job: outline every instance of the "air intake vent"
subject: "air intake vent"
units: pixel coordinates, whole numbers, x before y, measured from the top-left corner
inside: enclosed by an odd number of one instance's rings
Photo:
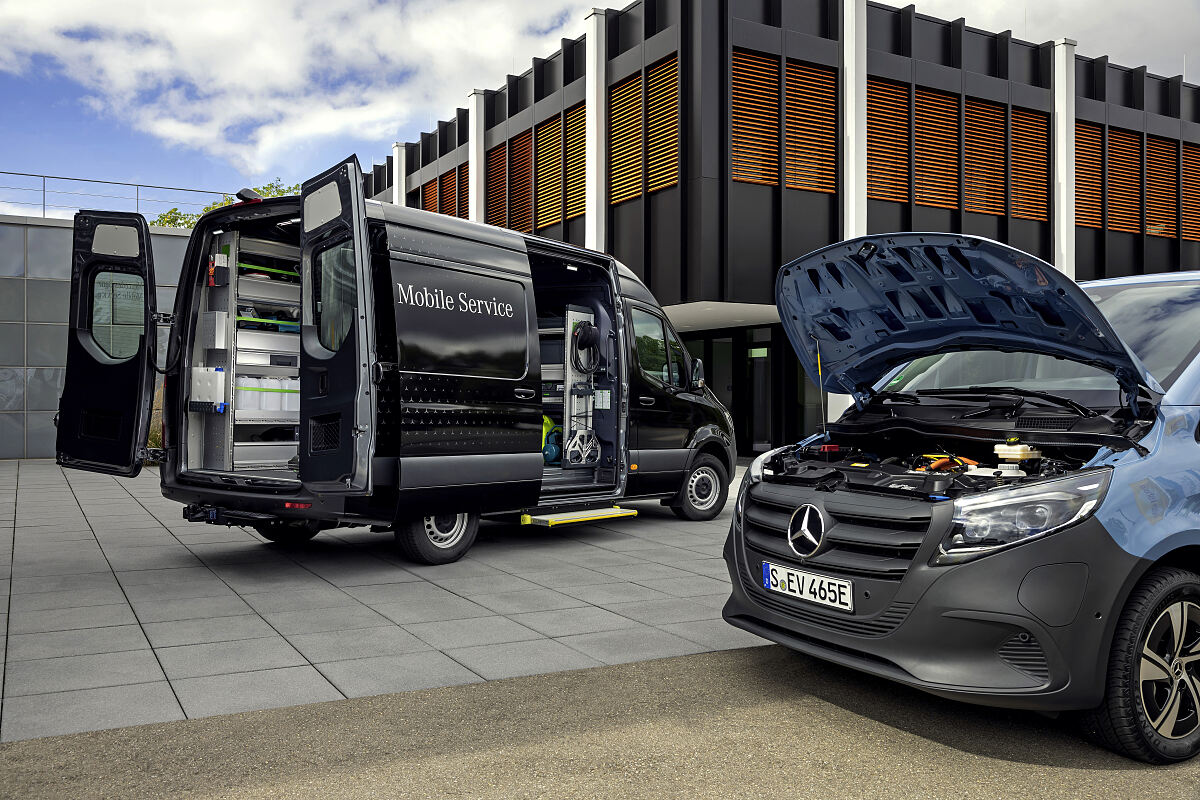
[[[1023,430],[1035,429],[1044,430],[1069,430],[1073,428],[1076,422],[1076,418],[1059,416],[1024,416],[1018,418],[1016,428]]]
[[[1037,640],[1027,633],[1021,633],[1013,636],[1002,644],[996,651],[998,656],[1006,663],[1018,671],[1042,683],[1048,682],[1050,675],[1045,654]]]

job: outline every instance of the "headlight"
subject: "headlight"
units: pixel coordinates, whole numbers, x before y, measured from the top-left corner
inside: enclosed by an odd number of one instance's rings
[[[745,474],[739,490],[735,508],[735,515],[740,518],[744,508],[745,496],[749,487],[762,481],[766,463],[776,454],[791,446],[784,446],[761,454],[752,461]]]
[[[934,563],[940,565],[959,563],[1045,536],[1087,518],[1100,503],[1110,482],[1111,470],[1106,468],[1011,489],[992,491],[955,500],[952,528],[940,547]]]

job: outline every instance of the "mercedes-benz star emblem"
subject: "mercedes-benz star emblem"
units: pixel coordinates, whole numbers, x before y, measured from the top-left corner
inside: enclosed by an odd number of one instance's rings
[[[807,558],[813,555],[820,549],[824,535],[824,522],[820,510],[812,504],[803,504],[794,511],[788,526],[787,537],[788,544],[794,553],[801,558]]]

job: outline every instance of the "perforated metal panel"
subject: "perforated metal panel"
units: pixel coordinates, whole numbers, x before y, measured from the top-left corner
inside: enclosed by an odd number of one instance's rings
[[[959,100],[957,96],[918,88],[915,101],[915,148],[914,159],[915,203],[919,205],[955,209],[959,206]]]
[[[647,193],[652,192],[676,185],[679,179],[679,94],[677,57],[672,57],[648,69],[646,97],[646,133]]]
[[[469,163],[464,163],[457,168],[457,216],[467,220],[469,213]]]
[[[1076,122],[1076,191],[1075,224],[1079,226],[1098,228],[1102,228],[1102,130],[1100,126],[1082,122]]]
[[[790,188],[829,193],[836,192],[837,142],[837,90],[836,73],[830,69],[789,61],[786,66],[785,185]]]
[[[777,59],[746,51],[734,50],[732,58],[731,93],[731,164],[733,180],[769,185],[779,185],[780,151],[780,67]]]
[[[586,210],[585,185],[585,106],[581,104],[567,111],[565,116],[564,143],[564,161],[566,204],[566,218],[569,219],[584,214]]]
[[[886,81],[870,79],[868,83],[867,110],[867,193],[869,198],[904,203],[909,202],[910,192],[909,162],[910,156],[909,93],[908,87]]]
[[[1178,231],[1179,172],[1178,141],[1148,137],[1146,144],[1146,226],[1145,231],[1148,235],[1175,238]]]
[[[562,218],[563,163],[562,121],[559,116],[540,124],[535,130],[536,167],[536,227],[540,228],[559,223]]]
[[[1050,193],[1049,183],[1050,163],[1050,145],[1049,116],[1038,112],[1013,107],[1011,121],[1011,192],[1010,207],[1012,216],[1039,221],[1047,221],[1049,217]]]
[[[509,227],[513,230],[524,233],[531,233],[533,229],[533,201],[532,192],[533,186],[532,163],[532,130],[527,130],[510,140],[509,147],[508,179],[509,183]]]
[[[434,179],[423,185],[421,190],[422,206],[423,210],[431,212],[438,212],[437,196],[438,192],[438,181]]]
[[[1108,142],[1108,173],[1107,196],[1108,229],[1133,233],[1141,232],[1142,155],[1140,134],[1110,128]]]
[[[1182,147],[1181,160],[1181,205],[1182,211],[1181,234],[1182,238],[1194,241],[1200,241],[1200,145],[1184,143]]]
[[[640,73],[610,89],[609,184],[610,203],[614,205],[641,195],[643,182],[642,124],[642,79]]]
[[[507,202],[507,144],[501,144],[488,152],[486,158],[485,185],[485,223],[498,226],[506,226],[508,221]]]
[[[1006,203],[1005,122],[1005,107],[969,98],[965,104],[964,155],[964,206],[967,211],[1001,216],[1005,214]]]
[[[451,169],[439,177],[439,195],[438,212],[447,215],[455,215],[457,210],[457,178],[455,169]]]

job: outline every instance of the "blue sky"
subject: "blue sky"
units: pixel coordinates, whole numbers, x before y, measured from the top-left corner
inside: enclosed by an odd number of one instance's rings
[[[91,0],[0,0],[0,169],[228,191],[278,178],[295,183],[355,151],[365,167],[388,156],[392,140],[410,140],[465,102],[472,87],[498,87],[507,72],[524,72],[533,56],[553,53],[562,37],[579,37],[590,2],[574,0],[325,0],[321,4],[284,0],[189,3],[107,0],[102,18]],[[1111,54],[1113,61],[1167,75],[1180,74],[1189,49],[1188,80],[1200,81],[1200,0],[1145,0],[1136,4],[1103,0],[1057,0],[1051,3],[1020,0],[922,0],[917,11],[948,19],[965,16],[968,24],[1039,42],[1067,35],[1078,40],[1082,55]],[[51,203],[124,207],[121,200],[60,195]],[[0,189],[0,213],[16,213],[12,200],[40,200],[40,195]],[[1,175],[0,185],[41,185]]]

